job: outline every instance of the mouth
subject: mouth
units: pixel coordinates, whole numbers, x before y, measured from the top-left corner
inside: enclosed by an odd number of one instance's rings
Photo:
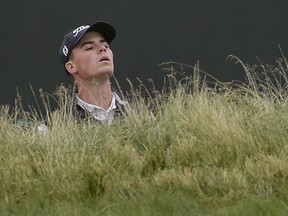
[[[106,56],[104,56],[100,58],[99,62],[108,61],[110,61],[110,59]]]

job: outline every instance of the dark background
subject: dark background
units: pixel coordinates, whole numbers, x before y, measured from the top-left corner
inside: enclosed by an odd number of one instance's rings
[[[17,88],[22,97],[25,104],[34,104],[34,98],[29,85],[31,85],[38,96],[40,88],[49,93],[53,93],[60,84],[68,85],[72,83],[62,67],[58,55],[58,50],[64,35],[69,31],[83,24],[91,24],[95,21],[102,20],[109,22],[117,29],[117,35],[111,46],[114,52],[114,56],[116,69],[115,74],[123,89],[128,89],[127,77],[137,86],[136,76],[145,83],[151,77],[157,86],[162,86],[164,73],[158,65],[164,62],[173,61],[182,62],[193,66],[199,60],[200,68],[222,81],[239,80],[244,80],[244,71],[232,62],[226,61],[226,57],[231,54],[235,55],[246,63],[254,64],[257,57],[268,64],[273,64],[277,58],[281,57],[278,45],[282,47],[284,53],[288,54],[288,1],[258,0],[182,0],[175,1],[161,0],[132,1],[108,0],[103,1],[93,0],[58,0],[43,1],[35,0],[1,0],[0,4],[1,8],[0,21],[1,25],[0,44],[1,57],[0,64],[1,71],[0,76],[1,89],[0,94],[0,104],[8,104],[13,106]]]

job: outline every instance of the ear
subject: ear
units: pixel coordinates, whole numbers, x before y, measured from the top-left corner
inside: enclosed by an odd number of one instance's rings
[[[71,74],[73,74],[77,72],[77,69],[72,60],[71,60],[69,61],[65,64],[65,66],[66,70]]]

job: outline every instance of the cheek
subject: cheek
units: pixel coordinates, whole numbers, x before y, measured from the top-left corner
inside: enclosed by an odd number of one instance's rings
[[[110,49],[111,54],[110,52],[112,66],[114,70],[114,60],[113,53]]]
[[[76,61],[76,65],[80,68],[84,68],[89,67],[89,66],[93,61],[91,56],[87,55],[88,56],[82,56],[82,57],[77,59]]]
[[[109,48],[109,54],[111,58],[112,62],[113,60],[113,53]]]

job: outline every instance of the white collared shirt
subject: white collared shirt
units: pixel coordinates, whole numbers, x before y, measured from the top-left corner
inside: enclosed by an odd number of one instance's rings
[[[102,123],[106,123],[110,124],[112,123],[114,119],[115,109],[117,108],[116,104],[116,100],[119,104],[123,105],[127,104],[127,102],[122,100],[121,99],[115,92],[112,92],[112,98],[111,103],[107,110],[106,110],[103,108],[86,102],[81,99],[76,95],[77,100],[77,104],[82,108],[91,114],[94,118]]]

